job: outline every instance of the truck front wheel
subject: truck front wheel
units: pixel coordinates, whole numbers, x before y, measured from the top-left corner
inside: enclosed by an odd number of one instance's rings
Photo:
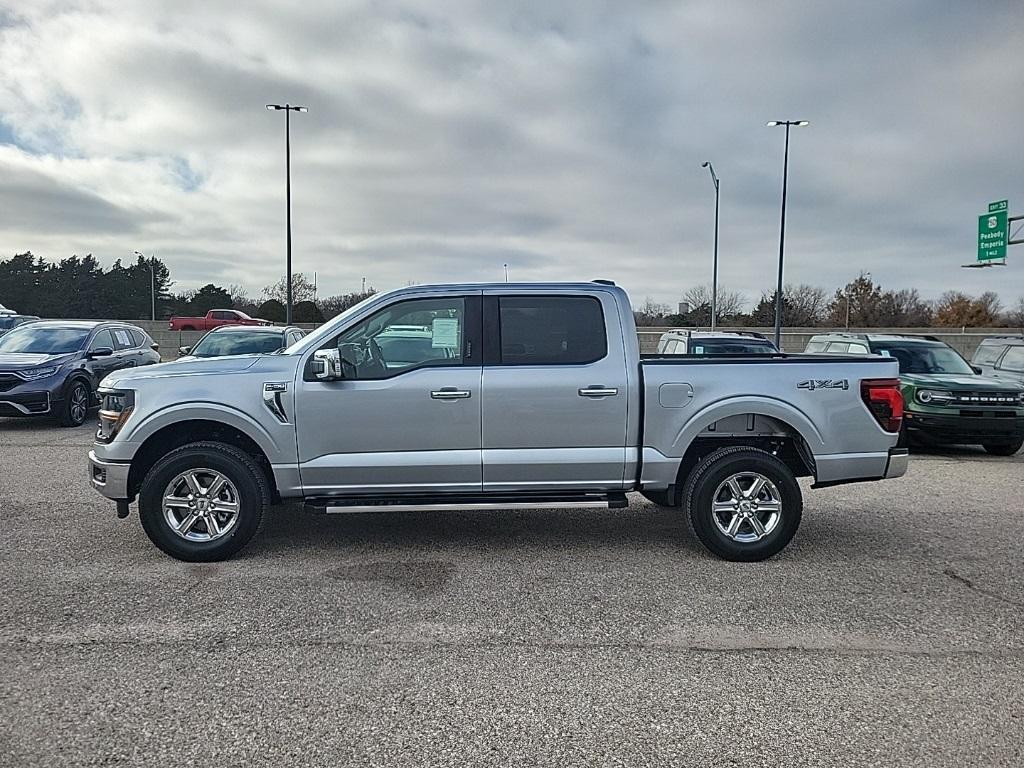
[[[690,474],[683,492],[689,526],[697,538],[713,553],[726,560],[751,562],[767,559],[783,549],[795,535],[800,523],[802,512],[802,494],[794,474],[784,462],[767,452],[755,448],[733,447],[719,449],[705,457]]]
[[[229,558],[243,547],[257,532],[270,497],[267,479],[252,457],[232,445],[214,442],[197,442],[180,447],[167,454],[150,469],[142,483],[139,495],[140,518],[145,532],[157,547],[174,558],[192,562],[217,561]]]

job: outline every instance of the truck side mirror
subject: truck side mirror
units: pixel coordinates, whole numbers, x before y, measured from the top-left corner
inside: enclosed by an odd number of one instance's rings
[[[340,353],[337,348],[315,350],[310,362],[310,370],[313,380],[324,381],[340,380],[345,378]]]

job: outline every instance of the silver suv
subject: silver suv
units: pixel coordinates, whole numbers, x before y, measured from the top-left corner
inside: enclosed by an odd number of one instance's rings
[[[659,339],[657,354],[702,355],[767,354],[775,354],[779,352],[774,343],[761,334],[747,331],[702,331],[677,330],[664,333]]]
[[[972,365],[980,369],[982,373],[993,378],[1005,380],[1014,384],[1024,386],[1024,336],[1014,336],[1006,335],[989,337],[983,340],[976,350],[972,359]]]

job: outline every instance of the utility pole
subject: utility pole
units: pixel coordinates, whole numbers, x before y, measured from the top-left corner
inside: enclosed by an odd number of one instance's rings
[[[292,324],[293,295],[292,288],[292,244],[291,211],[290,170],[290,115],[291,111],[300,112],[307,112],[308,108],[300,106],[286,105],[267,104],[266,109],[274,111],[286,111],[286,227],[287,231],[286,262],[286,324]]]

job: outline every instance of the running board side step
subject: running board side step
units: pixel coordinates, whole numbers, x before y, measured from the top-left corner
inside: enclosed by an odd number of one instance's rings
[[[628,502],[623,492],[607,494],[585,494],[577,496],[493,495],[482,494],[447,498],[435,496],[423,497],[322,497],[306,499],[304,506],[307,512],[334,514],[385,512],[467,511],[522,510],[537,509],[615,509],[628,507]]]

